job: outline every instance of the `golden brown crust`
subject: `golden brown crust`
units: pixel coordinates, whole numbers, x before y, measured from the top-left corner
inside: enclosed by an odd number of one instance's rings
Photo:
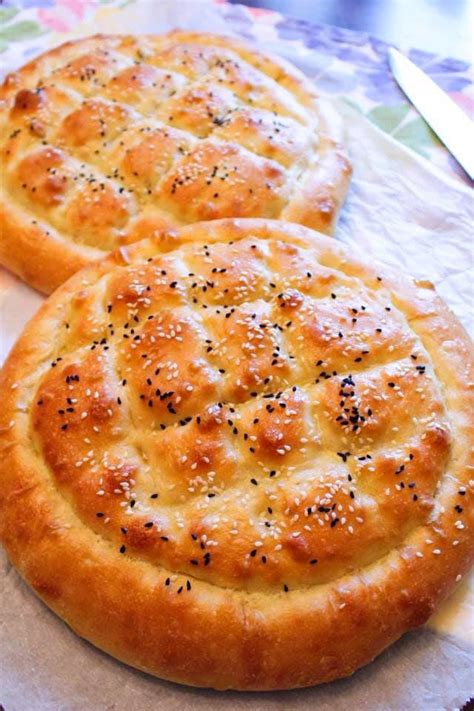
[[[411,628],[424,623],[473,560],[473,362],[468,336],[429,285],[413,283],[357,260],[335,242],[302,227],[266,220],[224,220],[193,225],[126,247],[76,274],[45,303],[23,334],[0,374],[0,536],[15,566],[43,600],[79,634],[123,661],[159,676],[192,685],[242,689],[271,689],[307,686],[351,674]]]
[[[97,36],[66,43],[41,56],[6,78],[0,89],[0,109],[2,185],[0,191],[0,262],[37,288],[48,294],[86,263],[126,243],[150,236],[164,228],[224,217],[283,218],[331,234],[350,178],[350,166],[342,145],[340,119],[302,74],[283,60],[263,54],[231,37],[176,31],[165,35],[121,36]]]

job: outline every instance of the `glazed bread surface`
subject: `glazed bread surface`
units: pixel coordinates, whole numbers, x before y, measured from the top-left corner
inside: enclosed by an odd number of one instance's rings
[[[225,220],[192,225],[122,248],[74,276],[47,301],[23,333],[1,373],[0,388],[0,536],[13,563],[39,596],[81,636],[123,661],[158,676],[186,684],[223,689],[279,689],[308,686],[351,674],[412,628],[424,623],[469,567],[473,557],[472,350],[464,330],[427,283],[415,283],[357,259],[335,241],[300,226],[271,220]]]
[[[165,35],[121,36],[97,36],[69,42],[41,56],[7,77],[0,91],[0,166],[3,174],[0,189],[0,262],[41,291],[50,293],[83,265],[122,245],[144,238],[163,228],[225,217],[281,218],[331,233],[349,181],[350,167],[341,142],[340,118],[301,73],[289,64],[230,37],[174,31]]]

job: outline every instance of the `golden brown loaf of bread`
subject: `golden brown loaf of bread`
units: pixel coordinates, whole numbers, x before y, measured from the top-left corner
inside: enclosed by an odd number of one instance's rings
[[[7,77],[0,91],[1,172],[0,207],[0,262],[47,294],[86,263],[122,245],[153,235],[157,229],[225,217],[282,218],[330,233],[346,191],[350,170],[341,142],[340,119],[299,71],[279,58],[268,56],[230,37],[182,32],[159,36],[98,36],[61,45]]]
[[[0,535],[15,566],[42,599],[81,635],[123,661],[162,677],[191,685],[243,689],[269,689],[305,686],[350,674],[411,628],[423,623],[468,568],[473,556],[472,357],[466,333],[429,286],[402,280],[353,258],[340,244],[303,227],[267,220],[224,220],[194,225],[125,247],[76,274],[48,300],[24,332],[3,370],[0,385]]]

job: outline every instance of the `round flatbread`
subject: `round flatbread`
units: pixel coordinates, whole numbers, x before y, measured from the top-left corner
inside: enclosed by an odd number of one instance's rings
[[[76,274],[46,302],[24,332],[5,365],[0,382],[0,536],[15,566],[38,595],[79,634],[123,661],[158,676],[190,685],[240,689],[277,689],[306,686],[351,674],[411,628],[423,624],[468,568],[473,557],[472,504],[473,363],[467,334],[427,283],[415,283],[361,262],[335,241],[302,227],[266,220],[225,220],[198,224],[126,247]]]
[[[291,65],[229,37],[175,31],[166,35],[98,36],[71,42],[52,50],[7,77],[0,91],[0,129],[4,138],[0,156],[2,183],[0,191],[0,262],[40,290],[49,293],[81,267],[117,247],[152,235],[161,228],[226,217],[282,218],[330,233],[346,191],[351,169],[341,144],[340,117],[318,96],[312,83]]]

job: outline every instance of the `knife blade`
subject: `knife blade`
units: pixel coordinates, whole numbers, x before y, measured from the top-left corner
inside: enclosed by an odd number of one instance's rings
[[[395,48],[389,48],[388,54],[390,67],[393,75],[399,86],[453,156],[464,169],[472,180],[474,180],[474,124],[464,112],[440,87],[418,67]]]

